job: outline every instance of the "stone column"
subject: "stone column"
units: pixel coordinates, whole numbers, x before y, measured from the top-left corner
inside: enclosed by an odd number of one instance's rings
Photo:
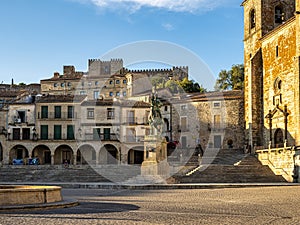
[[[73,156],[73,165],[76,165],[77,163],[77,153],[74,153]]]
[[[51,165],[54,165],[54,154],[51,154]]]
[[[98,151],[96,151],[96,165],[99,165],[99,158],[100,150]]]

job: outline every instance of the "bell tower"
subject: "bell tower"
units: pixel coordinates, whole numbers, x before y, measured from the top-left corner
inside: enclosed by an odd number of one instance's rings
[[[263,35],[262,16],[261,18],[263,6],[262,0],[246,0],[241,4],[244,8],[244,57],[245,79],[244,78],[245,108],[246,138],[248,142],[247,143],[251,151],[255,145],[261,145],[263,130],[263,106],[262,102],[263,98],[263,65],[261,49],[261,43],[260,41]]]
[[[264,121],[264,105],[263,90],[264,62],[262,54],[262,39],[268,34],[294,16],[295,8],[295,1],[299,10],[299,0],[244,0],[242,4],[244,8],[244,53],[245,81],[244,87],[245,99],[245,113],[246,133],[246,137],[248,140],[248,145],[252,147],[251,150],[256,145],[263,145]],[[300,47],[300,38],[298,38],[298,42]],[[300,52],[299,46],[298,51]]]

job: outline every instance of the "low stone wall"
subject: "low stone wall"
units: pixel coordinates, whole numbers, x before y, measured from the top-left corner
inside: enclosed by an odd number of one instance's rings
[[[61,188],[62,187],[54,186],[25,186],[5,185],[1,185],[0,188],[0,206],[16,205],[41,204],[49,203],[58,202],[62,201]]]
[[[294,182],[294,173],[295,159],[295,155],[297,155],[297,153],[295,149],[291,147],[284,147],[282,148],[281,148],[257,150],[256,153],[258,155],[258,159],[262,164],[263,165],[267,165],[274,173],[274,174],[283,176],[283,178],[289,182]]]

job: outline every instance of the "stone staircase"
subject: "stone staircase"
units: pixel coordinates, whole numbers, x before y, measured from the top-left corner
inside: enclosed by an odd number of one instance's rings
[[[207,149],[202,158],[200,167],[196,167],[198,164],[198,160],[194,162],[195,167],[191,171],[190,173],[182,174],[175,174],[174,177],[177,183],[257,183],[261,183],[286,182],[282,176],[277,176],[266,166],[264,166],[259,162],[255,156],[243,153],[242,150],[224,149],[221,150]],[[190,165],[193,162],[189,162]]]
[[[16,166],[10,165],[0,167],[0,182],[11,182],[15,183],[22,182],[39,182],[44,183],[51,182],[49,183],[62,182],[78,182],[82,183],[89,182],[122,182],[140,174],[140,168],[132,166],[124,165],[110,165],[94,166],[84,165],[70,166],[66,168],[64,166],[58,165],[53,166],[47,165],[26,165]]]

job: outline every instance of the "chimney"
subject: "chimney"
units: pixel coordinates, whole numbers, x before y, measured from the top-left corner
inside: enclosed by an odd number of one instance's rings
[[[60,74],[58,72],[54,72],[54,78],[59,78]]]
[[[75,67],[73,66],[64,66],[63,69],[63,74],[68,76],[69,75],[75,75]]]

